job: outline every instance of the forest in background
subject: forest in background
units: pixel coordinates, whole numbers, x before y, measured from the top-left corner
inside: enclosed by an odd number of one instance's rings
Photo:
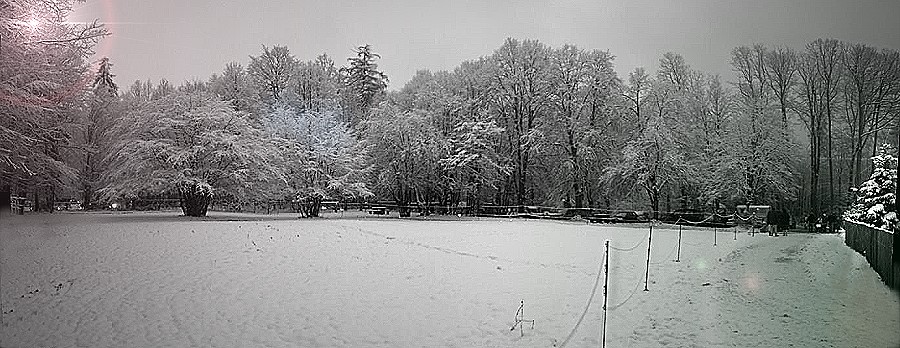
[[[900,92],[900,56],[897,51],[828,39],[817,39],[800,48],[759,44],[735,47],[731,55],[732,77],[715,76],[693,69],[679,53],[664,53],[656,67],[637,68],[626,76],[617,76],[612,52],[572,46],[550,47],[536,40],[508,39],[490,55],[459,63],[452,71],[420,71],[400,89],[388,90],[389,77],[377,68],[380,56],[367,44],[341,63],[324,54],[309,61],[297,59],[286,46],[265,46],[243,62],[232,62],[207,80],[181,83],[137,81],[121,89],[114,78],[115,67],[109,58],[90,64],[94,44],[107,34],[101,25],[71,26],[62,22],[67,8],[56,8],[56,27],[29,34],[26,25],[4,25],[0,81],[0,186],[33,199],[38,209],[51,210],[56,199],[77,198],[87,208],[104,208],[110,202],[140,199],[179,198],[187,215],[204,215],[211,202],[240,204],[268,200],[301,201],[304,215],[315,216],[322,201],[392,201],[399,205],[540,205],[662,211],[690,208],[709,211],[741,204],[766,204],[787,207],[797,216],[841,211],[854,202],[855,188],[872,174],[871,158],[882,143],[896,145]]]

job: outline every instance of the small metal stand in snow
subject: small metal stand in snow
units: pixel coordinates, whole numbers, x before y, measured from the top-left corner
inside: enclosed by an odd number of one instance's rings
[[[524,319],[524,300],[522,300],[520,306],[517,311],[515,315],[515,324],[511,327],[510,331],[514,331],[517,325],[520,329],[520,335],[524,337],[524,329],[523,327],[525,322],[530,322],[532,331],[534,328],[534,320],[530,320]]]

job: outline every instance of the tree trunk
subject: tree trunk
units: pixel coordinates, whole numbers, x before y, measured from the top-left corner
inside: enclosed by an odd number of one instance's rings
[[[835,202],[834,177],[834,172],[832,142],[833,137],[832,130],[832,116],[830,102],[826,100],[827,115],[828,119],[827,121],[828,141],[827,145],[828,157],[829,185],[829,202],[828,211],[830,212],[834,208]]]
[[[198,217],[202,217],[206,216],[209,204],[210,204],[212,197],[211,191],[208,186],[197,182],[183,182],[178,184],[178,189],[180,196],[182,209],[185,216]]]
[[[820,162],[819,153],[819,129],[818,125],[819,119],[815,116],[811,116],[810,127],[811,128],[810,135],[810,199],[809,203],[811,212],[816,216],[819,216],[820,212],[819,197],[819,166]]]
[[[651,204],[652,210],[652,218],[657,221],[659,218],[658,214],[659,210],[659,206],[660,190],[652,186],[646,186],[645,189],[648,195]]]
[[[0,214],[5,214],[3,213],[11,212],[11,189],[9,185],[0,186]]]
[[[519,171],[517,181],[517,205],[522,206],[526,204],[526,190],[527,180],[526,180],[528,169],[528,159],[527,150],[522,150],[520,157]]]
[[[309,197],[303,205],[303,208],[305,217],[319,217],[319,213],[321,208],[321,198],[317,197]]]
[[[786,103],[786,99],[785,94],[787,93],[782,93],[780,99],[780,103],[782,118],[782,128],[783,130],[787,130],[788,126],[788,121]]]
[[[409,207],[410,198],[410,194],[409,189],[405,188],[401,188],[400,192],[399,197],[396,201],[398,208],[400,217],[411,217],[411,210]]]

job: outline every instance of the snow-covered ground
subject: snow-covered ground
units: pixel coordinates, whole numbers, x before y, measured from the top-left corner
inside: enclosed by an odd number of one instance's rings
[[[677,229],[654,228],[648,290],[643,291],[648,233],[647,227],[616,227],[557,222],[495,219],[452,221],[415,221],[391,219],[327,219],[297,220],[285,214],[274,219],[250,215],[211,213],[211,219],[190,219],[172,213],[66,214],[1,217],[0,222],[0,284],[3,315],[0,336],[1,347],[152,347],[156,346],[275,347],[549,347],[563,342],[584,310],[602,262],[604,240],[610,239],[613,247],[632,251],[611,251],[607,342],[610,347],[892,347],[900,345],[900,305],[897,294],[884,286],[862,257],[843,245],[840,236],[795,234],[778,238],[740,233],[720,229],[713,247],[713,230],[684,230],[680,262],[675,262]],[[596,347],[600,340],[603,284],[568,347]],[[534,328],[510,331],[519,302],[525,300],[525,318],[535,320]]]

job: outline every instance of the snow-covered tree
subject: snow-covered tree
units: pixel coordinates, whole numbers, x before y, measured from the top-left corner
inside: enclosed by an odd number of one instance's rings
[[[371,193],[364,182],[366,171],[366,152],[356,138],[347,124],[341,121],[343,111],[337,101],[328,101],[318,100],[316,107],[306,108],[310,102],[302,102],[303,106],[284,102],[277,104],[267,119],[267,129],[280,140],[281,163],[285,173],[287,188],[291,197],[299,203],[301,215],[311,217],[317,217],[323,199],[351,200],[369,197]]]
[[[44,202],[52,202],[56,189],[67,184],[76,174],[62,156],[61,148],[71,140],[71,123],[76,117],[76,110],[89,86],[91,69],[88,61],[98,40],[108,33],[99,23],[75,24],[67,19],[77,1],[67,0],[19,0],[0,2],[0,76],[0,168],[0,182],[10,184],[12,189],[22,193],[44,191],[45,200],[36,200],[40,208],[49,208]]]
[[[236,110],[248,113],[252,116],[256,117],[259,112],[260,106],[259,94],[255,93],[253,87],[253,83],[249,75],[242,65],[234,62],[229,62],[225,67],[221,76],[215,75],[209,80],[209,89],[223,100],[230,102]]]
[[[791,58],[771,58],[765,46],[755,45],[751,47],[740,47],[733,50],[732,65],[739,77],[735,94],[716,92],[715,84],[709,84],[709,101],[703,122],[695,121],[705,129],[708,154],[703,170],[703,197],[708,201],[725,201],[732,204],[777,203],[789,202],[797,198],[796,156],[799,147],[792,139],[791,132],[784,124],[783,102],[787,86],[779,86],[790,83],[780,80],[788,77],[775,77],[787,72],[781,71],[789,68],[780,66],[790,62],[778,62],[779,67],[768,67],[768,60],[775,59],[782,60]]]
[[[896,196],[897,172],[898,159],[893,154],[897,152],[891,146],[883,145],[879,149],[877,155],[872,157],[873,165],[873,172],[869,179],[865,181],[856,189],[857,193],[856,201],[845,213],[845,218],[851,220],[869,224],[873,226],[890,230],[896,226],[898,220],[895,203]]]
[[[407,110],[426,110],[431,122],[444,136],[452,133],[457,125],[464,120],[471,121],[477,117],[464,117],[462,109],[463,108],[461,96],[455,94],[456,82],[451,74],[445,71],[433,72],[429,70],[419,70],[413,77],[399,92],[392,95],[392,100]],[[470,114],[464,116],[474,116]]]
[[[228,103],[209,93],[193,93],[173,92],[151,103],[146,109],[132,112],[124,122],[130,129],[114,148],[111,169],[108,174],[109,185],[100,191],[109,198],[132,198],[147,194],[168,194],[180,197],[184,214],[188,216],[204,216],[213,197],[234,200],[245,200],[269,195],[268,188],[284,180],[277,162],[274,147],[264,132],[254,127],[246,114],[236,110]]]
[[[691,175],[692,169],[681,154],[677,146],[671,126],[667,125],[664,118],[660,117],[660,109],[657,107],[657,113],[650,117],[649,121],[639,137],[628,142],[622,151],[622,156],[619,161],[606,168],[603,176],[608,182],[615,183],[620,187],[627,187],[632,184],[644,190],[648,197],[655,219],[660,211],[660,198],[664,189],[671,185],[679,184],[687,180]]]
[[[440,189],[449,182],[444,175],[440,159],[445,157],[447,146],[445,140],[428,120],[428,116],[420,110],[407,111],[387,101],[375,109],[372,115],[365,125],[370,154],[374,163],[373,168],[375,187],[382,196],[391,197],[400,207],[401,215],[409,215],[408,204],[415,202],[428,203],[435,192]]]
[[[106,158],[114,141],[115,135],[112,131],[121,116],[121,108],[118,87],[113,80],[113,76],[110,69],[112,65],[107,58],[103,58],[92,86],[92,93],[88,95],[89,100],[78,126],[80,132],[75,136],[75,140],[81,153],[77,156],[81,161],[77,167],[79,171],[79,190],[83,208],[88,209],[95,207],[96,192],[101,184],[100,179],[107,166]]]
[[[427,162],[424,166],[429,169],[426,183],[420,183],[419,196],[424,202],[436,201],[451,205],[464,201],[469,206],[478,206],[483,201],[492,197],[492,191],[497,189],[499,180],[506,177],[509,173],[504,161],[500,156],[496,145],[503,131],[484,106],[484,94],[486,90],[477,89],[487,85],[486,77],[477,72],[485,67],[483,62],[467,62],[453,72],[421,70],[398,92],[390,94],[390,102],[404,112],[412,112],[422,116],[433,133],[427,135],[437,144],[441,154],[439,168]]]
[[[350,119],[351,125],[355,125],[360,122],[365,120],[371,108],[375,106],[378,100],[383,94],[389,81],[388,76],[378,69],[378,64],[375,62],[382,57],[373,51],[369,44],[363,46],[359,46],[356,51],[356,57],[351,57],[347,59],[349,65],[339,70],[344,74],[348,95],[352,100],[350,113],[354,116]]]
[[[591,201],[592,192],[598,191],[599,164],[608,158],[607,154],[623,143],[620,139],[624,131],[619,115],[620,82],[612,67],[612,57],[608,52],[596,51],[586,52],[574,46],[567,45],[552,51],[550,69],[550,103],[547,132],[550,142],[554,145],[547,151],[550,155],[548,160],[557,163],[551,171],[555,182],[550,191],[557,202],[563,202],[566,206],[583,207],[585,203]]]
[[[442,158],[440,162],[449,173],[452,189],[460,191],[468,206],[477,207],[481,205],[482,196],[485,189],[496,189],[498,181],[501,177],[509,174],[509,168],[501,161],[495,145],[503,131],[494,121],[485,118],[477,121],[468,121],[462,122],[457,126],[449,139],[450,150],[446,157]]]
[[[711,200],[722,200],[737,204],[758,203],[772,203],[795,199],[796,186],[793,154],[797,153],[798,147],[780,124],[780,116],[774,107],[760,108],[744,107],[734,115],[734,119],[729,122],[721,141],[705,169],[704,198]]]
[[[526,205],[534,194],[535,170],[536,157],[543,153],[541,146],[547,144],[543,140],[546,117],[550,108],[549,96],[552,86],[550,82],[550,48],[536,40],[523,40],[507,39],[501,47],[494,52],[490,59],[490,72],[491,84],[489,88],[491,109],[497,116],[498,125],[505,129],[504,138],[501,142],[503,155],[511,160],[513,167],[512,174],[504,188],[508,193],[507,199],[518,205]]]

